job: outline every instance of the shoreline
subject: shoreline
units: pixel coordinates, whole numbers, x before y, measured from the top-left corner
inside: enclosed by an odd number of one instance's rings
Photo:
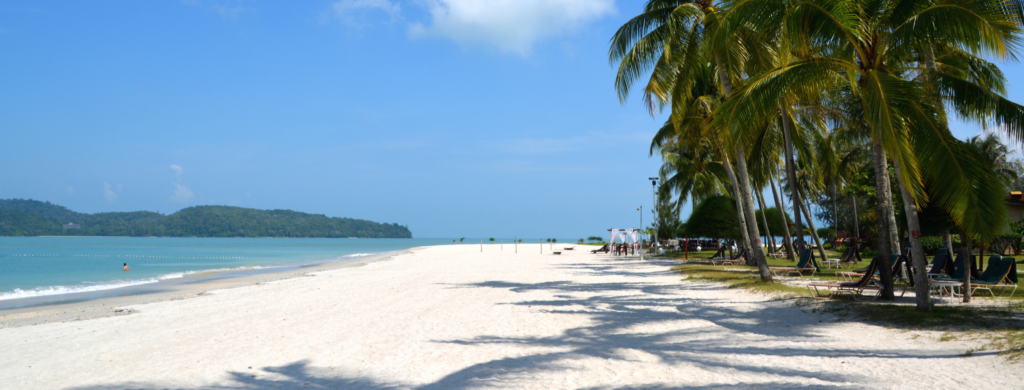
[[[85,320],[131,314],[133,310],[118,310],[117,307],[185,299],[201,296],[207,291],[234,288],[305,276],[308,273],[364,266],[371,263],[387,260],[423,247],[415,247],[407,249],[348,258],[344,257],[316,263],[299,263],[263,268],[199,273],[178,278],[103,290],[41,296],[0,301],[0,329],[35,325],[47,323]],[[33,299],[40,303],[31,303]]]

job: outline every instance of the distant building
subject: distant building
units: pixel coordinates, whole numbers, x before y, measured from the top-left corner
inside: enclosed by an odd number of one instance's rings
[[[69,223],[62,225],[63,227],[63,229],[79,229],[82,227],[78,224],[77,224],[69,222]]]

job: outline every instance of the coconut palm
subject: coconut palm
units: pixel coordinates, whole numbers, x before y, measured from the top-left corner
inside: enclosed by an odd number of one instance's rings
[[[975,56],[985,54],[1012,59],[1020,42],[1021,17],[1019,4],[996,0],[959,1],[907,0],[897,2],[814,0],[796,2],[742,0],[730,4],[722,16],[724,29],[755,30],[779,43],[779,61],[773,69],[751,76],[723,105],[716,119],[738,132],[744,132],[744,124],[764,117],[781,106],[785,123],[793,108],[807,102],[819,102],[828,92],[842,91],[860,114],[846,118],[849,125],[864,125],[872,141],[880,215],[891,213],[892,200],[888,193],[887,159],[891,157],[902,189],[906,189],[909,208],[934,196],[950,213],[959,227],[973,236],[987,237],[1001,229],[999,205],[985,204],[980,188],[972,187],[972,173],[985,174],[976,161],[965,154],[946,126],[944,109],[947,104],[963,119],[992,121],[1017,140],[1024,134],[1024,108],[1002,97],[1000,77]],[[915,213],[907,213],[912,232],[913,264],[923,278],[924,265]],[[934,193],[924,193],[922,168],[942,172]],[[883,298],[892,299],[890,268],[882,264]],[[918,283],[918,309],[928,309],[927,283]],[[879,251],[885,264],[891,248],[887,234],[880,234]],[[939,64],[934,60],[953,51],[964,58]],[[884,226],[891,218],[879,218]]]
[[[610,62],[619,64],[615,85],[621,101],[625,101],[634,83],[649,72],[650,76],[644,90],[644,101],[652,114],[666,106],[671,106],[671,118],[678,132],[680,123],[693,118],[692,105],[704,101],[717,101],[730,94],[733,88],[731,81],[735,66],[743,62],[738,60],[746,53],[756,52],[756,44],[727,44],[713,40],[718,18],[711,1],[684,1],[648,0],[643,13],[624,24],[611,39]],[[717,129],[701,126],[712,133],[716,145],[722,147],[719,154],[737,198],[739,221],[745,245],[757,265],[762,280],[770,281],[771,277],[760,243],[747,171],[745,145]],[[719,85],[702,83],[715,86],[722,92],[694,96],[694,92],[707,92],[701,82],[706,81],[709,69],[718,77]]]

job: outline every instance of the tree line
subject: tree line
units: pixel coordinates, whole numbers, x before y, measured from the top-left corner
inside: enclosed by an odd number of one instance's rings
[[[869,235],[881,261],[882,300],[893,300],[893,280],[888,255],[902,252],[901,237],[910,245],[918,310],[931,309],[922,238],[930,232],[951,241],[950,234],[957,234],[968,253],[973,243],[992,244],[1007,225],[1005,198],[1008,184],[999,168],[1003,163],[984,150],[989,139],[958,140],[948,128],[950,118],[979,123],[1018,142],[1024,135],[1024,108],[1006,98],[1006,77],[992,60],[1014,60],[1019,54],[1024,13],[1017,0],[978,0],[967,2],[912,0],[886,2],[859,0],[807,0],[802,2],[751,0],[705,1],[649,0],[640,14],[624,24],[611,38],[609,60],[618,67],[614,85],[621,101],[638,91],[651,115],[666,109],[671,115],[652,140],[649,153],[662,156],[661,199],[667,209],[724,196],[724,206],[735,208],[736,221],[730,222],[764,282],[773,282],[759,238],[758,209],[766,209],[763,193],[769,188],[777,206],[786,198],[793,215],[793,232],[783,223],[784,246],[799,250],[799,244],[788,240],[806,227],[818,242],[810,201],[830,202],[833,227],[838,230],[839,195],[851,197],[853,235]],[[871,215],[868,226],[860,226],[860,214]]]
[[[411,238],[412,234],[407,227],[392,223],[379,223],[358,219],[330,217],[287,210],[263,210],[226,206],[193,206],[169,215],[146,211],[98,213],[94,214],[78,213],[58,205],[32,200],[9,199],[0,201],[0,236],[40,236],[44,235],[67,236],[199,237],[282,237],[305,238],[341,238],[348,237],[371,238]],[[78,224],[81,228],[67,229],[62,226],[68,223]]]

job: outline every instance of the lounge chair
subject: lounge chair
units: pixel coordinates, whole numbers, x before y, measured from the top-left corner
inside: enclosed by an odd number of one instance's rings
[[[715,258],[709,259],[712,265],[724,265],[726,264],[733,265],[741,263],[744,261],[745,249],[741,249],[731,258]]]
[[[1011,298],[1017,288],[1017,280],[1011,280],[1011,274],[1013,279],[1016,279],[1015,259],[1011,257],[992,256],[989,262],[989,266],[981,277],[977,280],[971,280],[972,296],[976,290],[988,290],[993,297],[995,297],[992,287],[1002,287],[1000,297],[1004,294],[1007,288],[1012,287]],[[997,262],[993,262],[994,258],[998,258]]]
[[[813,250],[809,249],[804,249],[801,254],[800,259],[796,267],[769,267],[770,272],[777,276],[796,274],[796,276],[803,276],[803,272],[807,271],[811,272],[809,276],[813,276],[820,269],[814,257]]]
[[[848,247],[849,253],[845,258],[841,258],[839,263],[839,267],[844,268],[848,267],[853,268],[858,264],[863,261],[859,249],[858,245],[851,245]]]
[[[724,245],[719,247],[718,251],[713,255],[707,258],[707,260],[719,259],[726,258],[725,251],[726,249]]]
[[[935,280],[946,281],[962,281],[964,277],[964,271],[963,266],[962,255],[958,255],[956,260],[953,265],[955,267],[953,273],[951,277],[938,277],[934,278]],[[977,274],[977,273],[973,266],[975,259],[972,254],[971,259],[972,266],[971,267],[971,278],[972,280],[981,278],[981,275]]]
[[[593,250],[590,252],[596,254],[597,252],[601,252],[608,253],[609,251],[609,246],[610,245],[606,244],[601,247],[601,248]]]
[[[853,282],[831,283],[812,283],[808,284],[808,289],[814,299],[824,299],[843,294],[850,294],[856,299],[860,299],[864,290],[877,290],[872,300],[877,299],[881,289],[877,283],[871,283],[879,266],[881,256],[876,256],[865,270],[862,277],[858,280]],[[826,296],[821,296],[821,289],[827,290],[830,293]]]
[[[951,260],[951,257],[947,248],[940,248],[936,254],[933,258],[930,268],[928,272],[929,277],[938,277],[947,274],[943,271],[947,266],[947,262]]]
[[[564,247],[563,250],[574,250],[574,247]]]

